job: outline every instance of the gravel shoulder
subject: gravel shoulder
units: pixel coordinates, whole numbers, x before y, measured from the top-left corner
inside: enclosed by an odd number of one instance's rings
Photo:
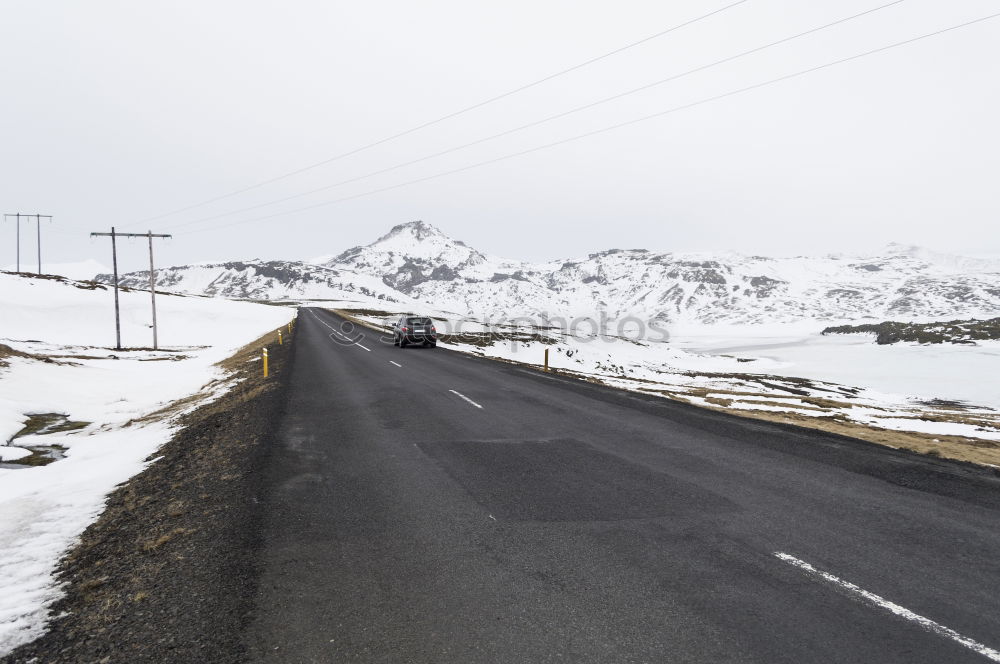
[[[262,466],[266,463],[270,438],[286,406],[287,371],[294,351],[294,335],[281,346],[274,343],[273,333],[255,341],[221,364],[239,380],[226,394],[180,418],[182,429],[157,452],[158,461],[110,494],[105,511],[61,562],[60,576],[66,595],[52,607],[49,629],[40,639],[19,648],[0,660],[0,664],[84,662],[129,662],[200,661],[218,663],[245,661],[241,637],[256,587],[256,561]],[[269,349],[271,377],[265,380],[260,376],[260,363],[252,361],[266,343]]]

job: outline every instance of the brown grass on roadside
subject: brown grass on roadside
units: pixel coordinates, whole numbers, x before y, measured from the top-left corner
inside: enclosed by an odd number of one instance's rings
[[[287,334],[287,327],[280,327],[268,332],[243,347],[233,355],[221,361],[216,365],[229,371],[235,371],[246,368],[247,363],[261,357],[262,349],[266,347],[277,346],[278,342],[277,331],[281,330],[284,342],[290,342],[291,338]],[[274,371],[276,367],[272,363],[268,370]],[[293,335],[295,327],[293,322]]]
[[[182,527],[177,527],[153,539],[144,541],[141,546],[141,549],[146,552],[155,551],[178,536],[189,534],[192,530]]]
[[[349,309],[331,310],[345,317],[352,314],[359,316],[368,316],[386,318],[390,318],[400,316],[401,312],[393,312],[382,310],[362,308],[357,308],[353,309]]]
[[[325,310],[346,319],[353,323],[378,332],[385,332],[387,328],[381,326],[359,318],[358,315],[367,315],[391,317],[398,315],[390,312],[362,309],[327,309]]]
[[[915,451],[921,453],[980,464],[1000,466],[1000,441],[949,435],[935,435],[922,433],[890,430],[849,421],[810,417],[794,414],[784,415],[776,413],[751,414],[740,411],[740,415],[775,421],[782,421],[852,437],[887,446]]]
[[[917,420],[929,422],[951,422],[986,428],[1000,428],[1000,415],[988,414],[984,413],[980,414],[961,414],[957,413],[948,415],[933,413],[915,413],[913,414],[896,416],[897,419],[904,419]]]
[[[797,413],[747,410],[719,405],[707,406],[699,406],[748,418],[795,425],[851,437],[894,448],[905,449],[934,456],[987,465],[1000,466],[1000,441],[960,436],[927,434],[918,432],[896,431],[851,421],[843,415],[814,416]],[[690,403],[682,394],[663,392],[666,397]]]
[[[817,407],[804,404],[789,402],[785,402],[774,400],[755,400],[748,402],[740,402],[737,399],[736,408],[739,409],[740,404],[753,405],[759,405],[779,408],[783,408],[801,411],[818,412],[827,412],[831,409]],[[747,410],[753,410],[748,407]]]
[[[852,402],[812,396],[785,396],[706,387],[671,389],[640,388],[642,392],[657,395],[709,409],[753,419],[794,424],[799,426],[831,432],[895,448],[906,449],[934,456],[1000,467],[1000,441],[963,436],[931,434],[887,429],[854,421],[838,410],[853,408]],[[986,414],[963,414],[956,408],[953,414],[937,412],[901,414],[893,417],[934,422],[950,422],[982,427],[1000,428],[1000,415]],[[753,403],[788,408],[787,412],[760,411],[740,408],[739,397],[770,397]],[[803,404],[786,402],[781,399],[797,399]],[[806,411],[829,414],[806,415],[800,411]],[[695,397],[707,403],[693,402],[687,397]],[[875,406],[865,405],[867,409],[886,410]],[[598,379],[590,382],[607,384]]]
[[[733,404],[733,399],[727,398],[723,398],[711,396],[706,396],[708,397],[703,397],[704,401],[719,406],[723,408],[728,408]]]
[[[262,375],[262,366],[259,360],[264,347],[277,345],[277,328],[259,337],[216,365],[227,371],[228,377],[211,381],[203,386],[198,392],[181,398],[159,409],[139,418],[130,421],[127,425],[156,421],[176,414],[204,399],[210,392],[221,384],[230,380],[256,379],[260,382],[252,389],[238,394],[239,402],[251,401],[268,387]],[[269,362],[269,374],[273,375],[281,370],[281,365],[272,358]],[[293,335],[288,337],[286,327],[281,328],[285,344],[291,343],[294,337],[295,323],[293,322]]]

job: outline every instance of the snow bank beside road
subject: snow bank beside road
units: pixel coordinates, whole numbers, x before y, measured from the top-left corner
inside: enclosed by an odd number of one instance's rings
[[[87,425],[77,430],[19,436],[2,456],[12,462],[21,449],[39,446],[62,448],[65,457],[45,466],[21,468],[5,462],[0,469],[0,574],[5,592],[0,593],[0,656],[42,632],[47,608],[60,595],[53,576],[60,557],[102,509],[106,494],[144,468],[148,457],[173,434],[171,421],[132,422],[225,377],[215,364],[263,334],[286,324],[294,315],[294,309],[205,298],[157,296],[160,350],[114,351],[113,293],[106,288],[62,280],[0,274],[0,343],[29,356],[0,357],[0,412],[0,445],[22,429],[30,414],[57,413]],[[121,292],[123,345],[151,346],[149,292]],[[202,402],[226,387],[220,383],[202,394]]]

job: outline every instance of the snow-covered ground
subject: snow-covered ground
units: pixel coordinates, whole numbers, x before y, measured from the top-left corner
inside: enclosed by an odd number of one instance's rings
[[[769,361],[772,372],[782,375],[803,377],[874,389],[885,392],[927,399],[933,398],[963,401],[973,405],[1000,409],[1000,341],[980,341],[976,345],[899,343],[881,346],[874,343],[874,334],[822,335],[815,324],[746,326],[681,326],[672,329],[671,341],[676,346],[691,352],[716,355],[725,354]]]
[[[47,607],[60,595],[53,576],[58,560],[83,530],[100,514],[107,494],[149,464],[145,461],[172,435],[172,418],[134,422],[182,397],[201,392],[204,398],[187,406],[193,408],[226,389],[223,370],[214,365],[269,330],[281,327],[294,316],[295,309],[196,297],[157,296],[160,350],[116,351],[112,290],[92,289],[75,282],[0,274],[0,343],[16,351],[11,357],[0,347],[0,391],[0,455],[6,463],[31,454],[28,447],[43,446],[60,450],[64,457],[46,466],[22,467],[8,463],[0,464],[0,632],[0,655],[42,633]],[[121,292],[122,342],[126,348],[152,346],[149,292]],[[71,421],[89,424],[78,430],[21,436],[4,446],[29,420],[29,414],[62,414]]]

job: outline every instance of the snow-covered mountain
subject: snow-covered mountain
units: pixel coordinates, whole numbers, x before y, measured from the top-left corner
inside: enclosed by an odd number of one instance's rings
[[[376,276],[296,261],[277,261],[252,260],[177,266],[157,269],[156,280],[158,289],[191,294],[263,300],[298,299],[349,299],[353,296],[398,302],[408,302],[409,298],[387,286]],[[148,290],[149,278],[148,270],[120,275],[120,285]],[[105,283],[112,283],[112,274],[98,274],[94,280]]]
[[[657,253],[645,250],[614,249],[571,260],[534,264],[489,256],[451,238],[429,224],[417,221],[399,225],[369,245],[352,248],[325,262],[252,261],[172,267],[158,271],[157,284],[164,289],[219,296],[264,299],[330,299],[375,298],[405,307],[425,302],[436,308],[494,318],[519,316],[566,317],[606,315],[610,320],[632,316],[648,321],[750,324],[812,320],[834,322],[990,317],[1000,316],[1000,262],[940,254],[917,247],[892,244],[874,255],[775,258],[727,253]],[[148,272],[124,274],[121,282],[141,289],[148,281]]]

